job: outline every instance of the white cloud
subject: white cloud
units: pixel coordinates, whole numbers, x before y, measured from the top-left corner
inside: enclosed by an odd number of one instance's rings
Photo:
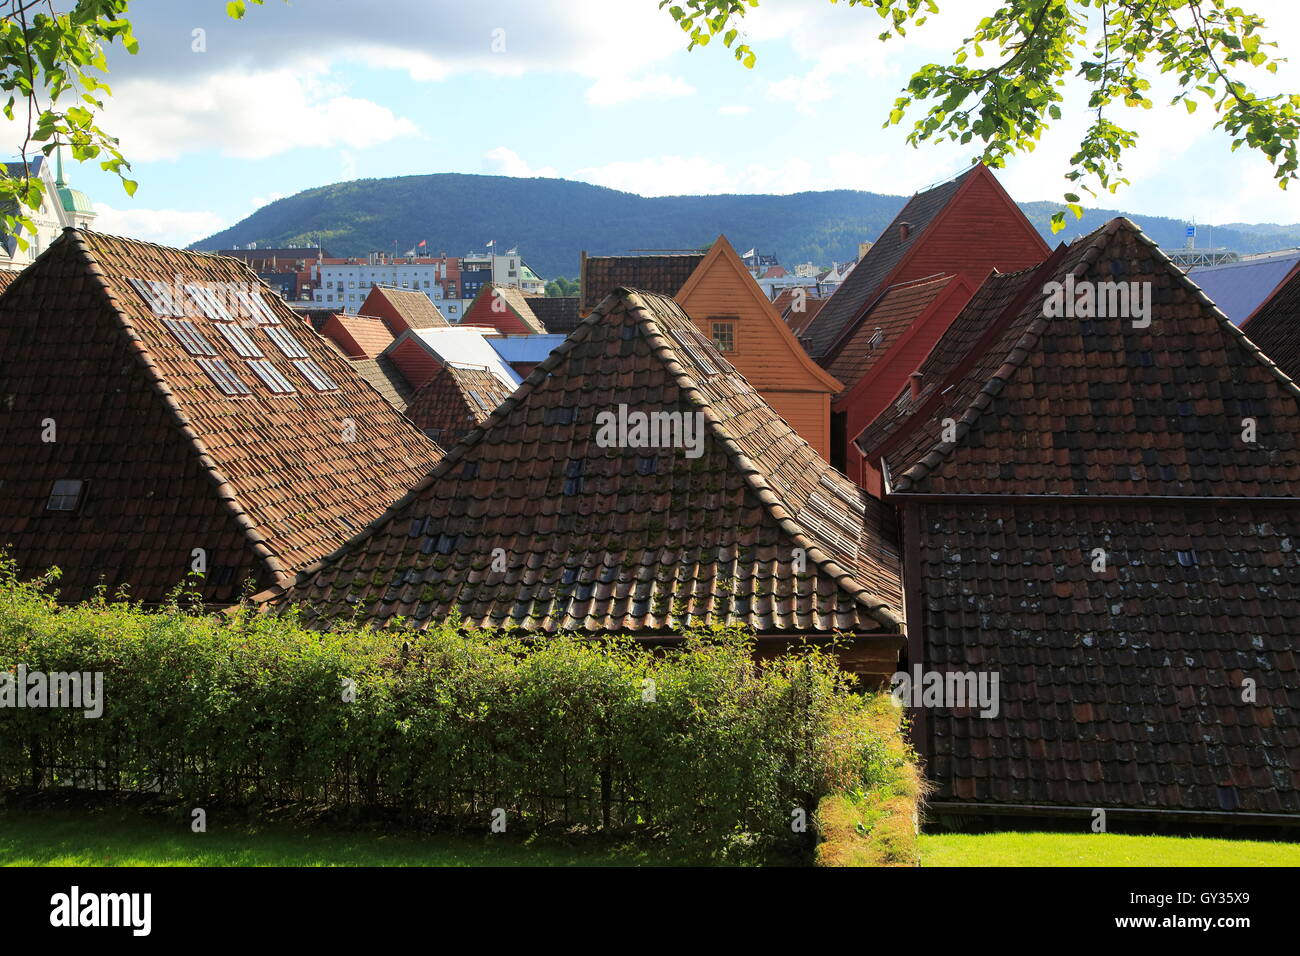
[[[599,77],[587,90],[586,99],[589,104],[604,107],[613,106],[640,99],[660,99],[693,95],[697,91],[683,79],[663,74],[650,74],[637,78],[626,75],[613,74]]]
[[[744,104],[733,104],[719,107],[718,112],[724,115],[746,115],[752,112],[752,107]]]
[[[497,174],[514,177],[527,178],[541,177],[546,178],[556,178],[560,175],[553,167],[547,166],[534,169],[514,151],[504,146],[500,146],[489,151],[483,156],[491,169]]]
[[[419,132],[415,124],[376,102],[338,94],[335,88],[314,74],[285,69],[252,73],[230,72],[171,82],[149,79],[133,80],[117,84],[104,112],[102,125],[121,139],[123,153],[138,161],[171,160],[186,153],[211,149],[236,158],[260,159],[300,147],[328,147],[340,145],[362,148]]]
[[[93,228],[98,231],[166,245],[180,247],[218,231],[227,224],[222,217],[210,211],[195,211],[139,208],[119,209],[104,203],[96,203],[95,208],[98,215]]]
[[[593,80],[592,103],[626,102],[632,92],[659,95],[659,78],[645,75],[648,67],[684,50],[687,39],[669,15],[654,2],[610,2],[606,0],[566,0],[562,3],[519,4],[516,0],[477,0],[472,4],[451,5],[418,0],[388,0],[363,16],[317,15],[302,5],[267,3],[237,23],[216,15],[208,25],[207,53],[195,56],[189,48],[194,15],[186,4],[141,0],[135,29],[141,52],[132,58],[112,49],[109,66],[118,80],[149,78],[169,82],[221,72],[317,69],[312,61],[359,60],[373,69],[398,70],[417,82],[438,82],[455,75],[517,76],[533,72],[567,73]]]

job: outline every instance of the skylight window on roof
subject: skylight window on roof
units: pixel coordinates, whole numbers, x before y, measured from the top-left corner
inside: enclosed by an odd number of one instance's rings
[[[284,356],[291,359],[304,359],[309,357],[306,350],[294,335],[281,326],[267,326],[264,330]]]
[[[262,358],[264,354],[251,339],[245,330],[238,325],[233,323],[227,324],[223,323],[215,326],[240,357],[247,358]]]
[[[248,365],[271,391],[278,394],[290,394],[296,391],[292,385],[269,360],[261,359],[255,359],[247,362]]]
[[[218,321],[234,321],[235,316],[230,313],[222,299],[214,290],[198,284],[186,284],[184,288],[190,299],[203,316]]]
[[[251,390],[234,372],[223,359],[199,359],[198,363],[223,393],[230,396],[251,394]]]
[[[160,316],[184,317],[187,313],[184,305],[173,293],[173,287],[169,282],[153,281],[131,278],[129,282],[144,299],[154,314]]]
[[[67,479],[55,481],[46,505],[46,511],[73,512],[77,510],[80,504],[85,485],[85,481]]]
[[[239,313],[253,318],[258,324],[269,325],[280,325],[280,320],[266,303],[258,289],[252,286],[245,288],[234,286],[232,290],[232,297],[237,306]]]
[[[865,508],[859,496],[859,492],[856,486],[839,483],[828,474],[823,474],[818,482],[838,497],[857,515],[865,515]]]
[[[707,356],[705,351],[695,339],[703,339],[697,332],[673,329],[670,334],[687,353],[696,365],[707,374],[715,374],[718,370]]]
[[[311,359],[297,361],[293,363],[298,370],[310,383],[317,391],[328,391],[337,389],[338,385]]]
[[[797,520],[823,539],[835,546],[843,554],[853,555],[856,559],[858,544],[856,537],[851,538],[838,528],[836,523],[829,521],[815,510],[810,507],[804,509],[797,514]]]
[[[163,319],[163,324],[179,341],[187,353],[193,356],[204,356],[213,357],[219,354],[193,323],[187,320]]]
[[[470,390],[469,393],[473,400],[475,401],[485,414],[490,414],[491,409],[478,392],[474,390]]]

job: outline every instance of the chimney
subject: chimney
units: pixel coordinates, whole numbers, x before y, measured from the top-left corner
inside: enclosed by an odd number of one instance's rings
[[[911,399],[915,400],[919,398],[922,387],[923,374],[919,371],[911,373],[909,379]]]
[[[911,224],[905,221],[899,224],[899,242],[905,242],[909,239]]]

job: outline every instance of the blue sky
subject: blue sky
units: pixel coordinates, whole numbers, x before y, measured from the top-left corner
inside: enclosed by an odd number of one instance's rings
[[[448,2],[438,0],[269,0],[240,23],[226,19],[223,0],[135,0],[131,7],[142,49],[133,57],[116,52],[109,61],[115,94],[102,124],[120,138],[141,188],[131,200],[113,178],[89,166],[70,167],[70,178],[101,206],[100,228],[166,243],[183,244],[236,222],[269,200],[315,186],[352,179],[438,172],[560,176],[651,195],[851,188],[906,195],[961,169],[971,149],[905,146],[900,128],[879,128],[901,86],[918,65],[948,56],[992,2],[940,0],[942,14],[901,41],[878,42],[879,20],[869,11],[823,0],[769,0],[746,19],[748,38],[760,56],[755,69],[745,70],[718,46],[686,53],[684,36],[653,0],[559,0]],[[1190,117],[1181,108],[1123,112],[1144,138],[1126,164],[1133,184],[1099,206],[1213,222],[1300,222],[1300,190],[1278,191],[1263,160],[1242,150],[1233,154],[1205,108]],[[1015,199],[1058,199],[1086,110],[1077,90],[1075,102],[1033,153],[998,174]],[[1252,0],[1246,5],[1268,17],[1283,48],[1300,34],[1300,6],[1284,0]],[[1300,90],[1300,58],[1267,82],[1269,91]],[[194,30],[203,30],[203,50],[195,50]]]

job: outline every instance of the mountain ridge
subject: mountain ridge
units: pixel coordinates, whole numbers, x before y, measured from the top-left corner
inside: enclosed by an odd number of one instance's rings
[[[790,267],[809,260],[822,267],[856,257],[858,242],[875,239],[909,198],[905,196],[844,189],[784,194],[731,194],[648,197],[570,180],[453,173],[436,173],[344,182],[308,189],[268,204],[228,228],[189,245],[191,249],[209,251],[252,243],[265,247],[318,241],[335,255],[356,256],[375,250],[403,252],[426,238],[430,254],[463,255],[495,238],[498,248],[517,246],[523,258],[543,277],[576,276],[581,253],[618,254],[638,249],[690,249],[706,247],[722,232],[742,251],[754,246]],[[1084,234],[1119,214],[1129,217],[1166,250],[1184,247],[1185,221],[1107,209],[1085,209],[1083,220],[1067,219],[1066,230],[1053,235],[1048,222],[1060,203],[1037,201],[1017,203],[1051,246]],[[1203,243],[1211,232],[1215,245],[1244,254],[1300,246],[1300,224],[1254,224],[1198,225],[1198,241]]]

